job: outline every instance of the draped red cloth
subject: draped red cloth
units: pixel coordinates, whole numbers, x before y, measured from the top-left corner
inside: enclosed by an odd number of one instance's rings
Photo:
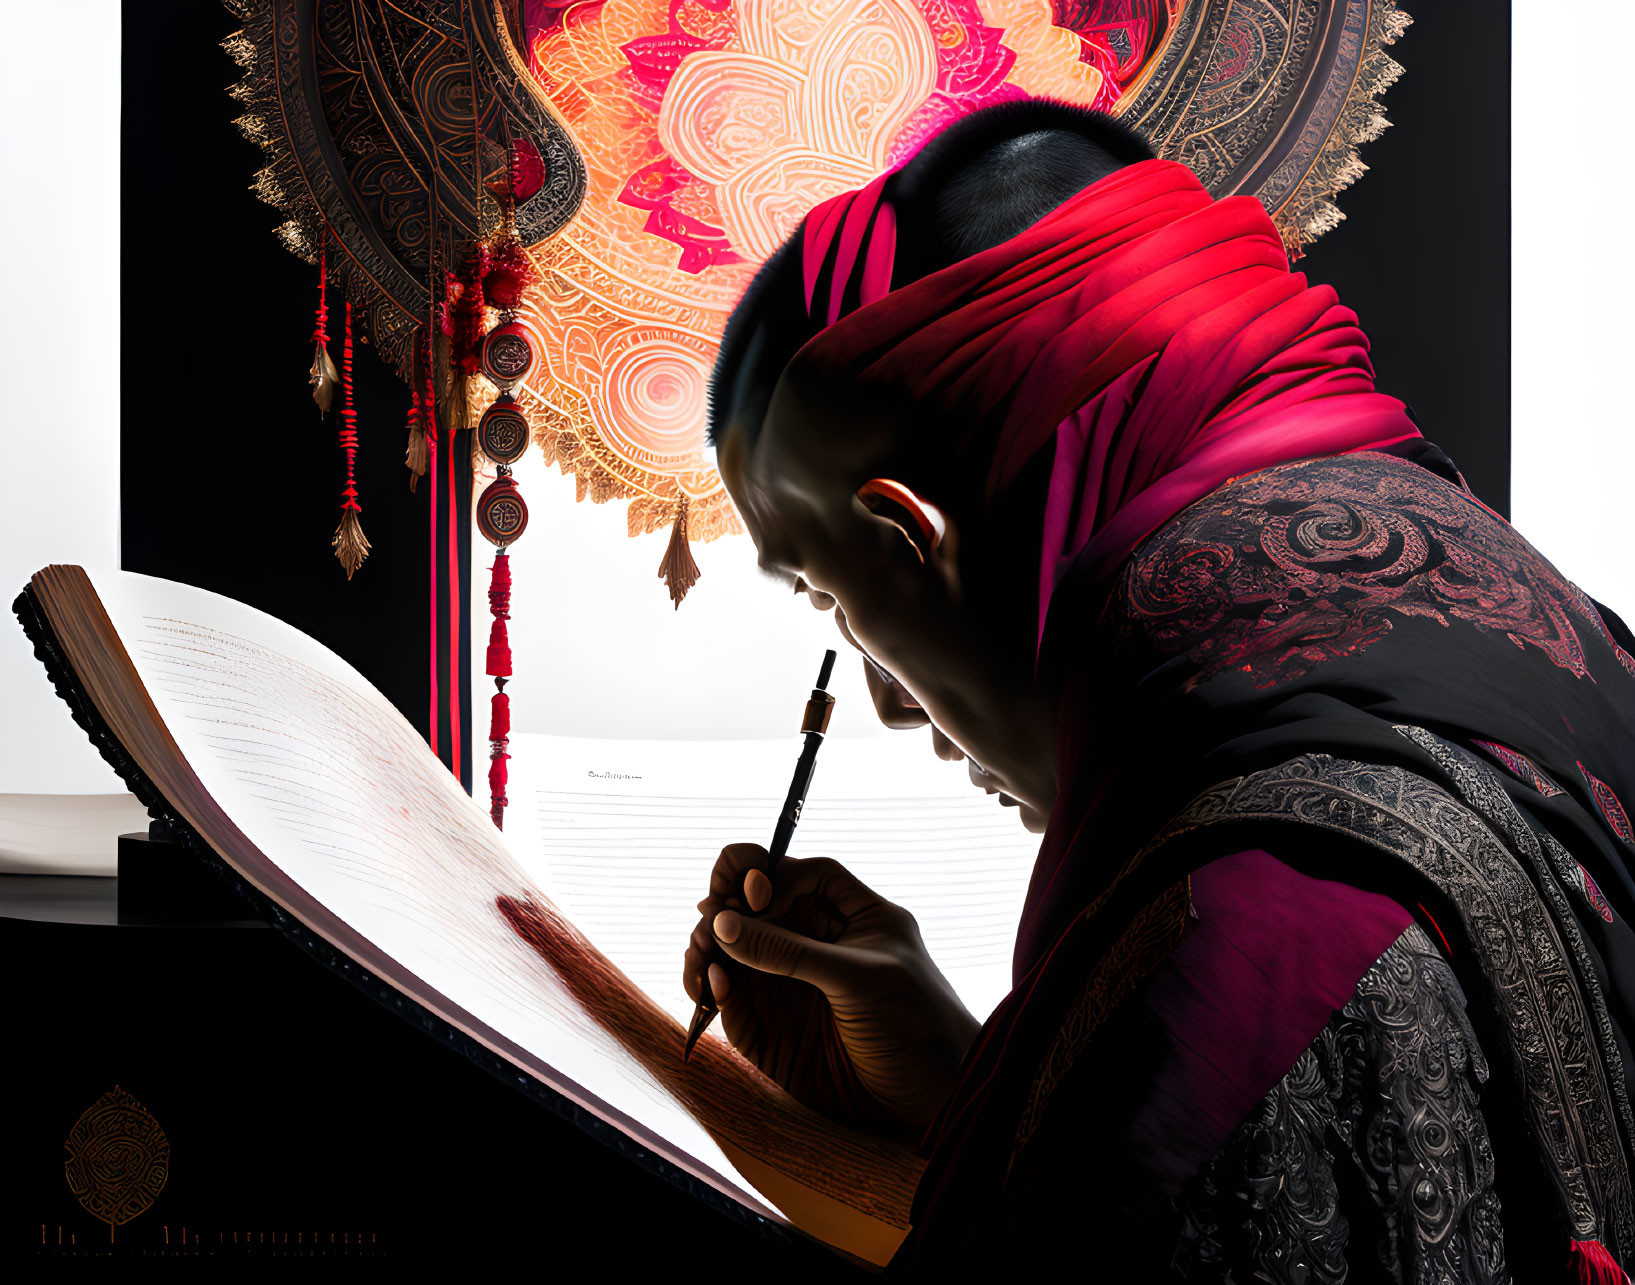
[[[1376,392],[1366,336],[1333,291],[1291,271],[1279,233],[1257,199],[1213,199],[1181,163],[1153,160],[1130,165],[1089,186],[1017,236],[917,281],[890,288],[898,228],[887,175],[815,207],[801,227],[800,250],[808,315],[820,330],[797,359],[820,377],[905,391],[913,400],[924,456],[948,461],[940,475],[956,477],[991,510],[1042,451],[1052,452],[1046,501],[1024,519],[1038,524],[1037,562],[1018,573],[1038,577],[1037,643],[1043,648],[1053,605],[1071,567],[1074,594],[1111,576],[1145,535],[1229,480],[1276,464],[1385,446],[1420,436],[1400,401]],[[1014,990],[989,1019],[966,1059],[960,1082],[920,1148],[941,1161],[921,1200],[936,1203],[970,1151],[966,1141],[1010,1068],[1003,1055],[1030,1018],[1029,1003],[1059,933],[1079,907],[1061,904],[1085,885],[1060,869],[1093,857],[1079,841],[1093,802],[1062,795],[1052,815],[1021,919],[1013,965]],[[1063,770],[1080,757],[1087,724],[1081,712],[1063,708]],[[1073,615],[1058,599],[1060,629],[1070,629]]]
[[[1291,272],[1272,220],[1252,198],[1211,199],[1185,167],[1151,160],[1114,172],[1003,244],[892,290],[898,223],[890,175],[818,206],[802,225],[798,248],[811,331],[792,388],[847,386],[864,408],[908,405],[892,445],[897,479],[952,507],[1000,549],[1023,549],[1026,595],[1037,585],[1040,681],[1061,685],[1056,798],[1019,925],[1011,991],[985,1022],[920,1150],[928,1158],[901,1258],[943,1277],[1022,1268],[1028,1249],[1083,1245],[1099,1267],[1122,1250],[1144,1280],[1166,1262],[1182,1211],[1171,1200],[1291,1062],[1417,908],[1434,929],[1465,994],[1496,994],[1505,982],[1454,881],[1369,839],[1342,790],[1320,816],[1240,813],[1139,863],[1128,861],[1201,790],[1311,754],[1389,767],[1439,790],[1460,743],[1519,760],[1554,793],[1521,776],[1487,784],[1556,836],[1611,894],[1575,908],[1576,880],[1533,907],[1584,946],[1551,1009],[1611,1077],[1624,1073],[1614,1043],[1635,1024],[1628,960],[1635,957],[1626,815],[1599,776],[1632,761],[1629,632],[1579,591],[1457,482],[1457,469],[1418,434],[1401,403],[1375,391],[1366,338],[1332,291]],[[1529,1111],[1484,1110],[1484,1127],[1502,1167],[1531,1152],[1541,1180],[1504,1211],[1515,1249],[1561,1255],[1532,1275],[1619,1282],[1630,1253],[1628,1178],[1618,1162],[1557,1155]],[[1496,1012],[1483,1102],[1570,1101],[1522,1064],[1537,1021]],[[1423,551],[1382,568],[1370,540],[1399,516],[1424,525]],[[1555,1176],[1569,1159],[1593,1179],[1594,1236]],[[1261,1154],[1207,1213],[1260,1200]],[[1301,551],[1255,535],[1287,511],[1311,532]],[[1489,597],[1502,611],[1423,612],[1417,604]],[[1189,507],[1231,481],[1285,463],[1288,473],[1250,479],[1221,503]],[[1610,1030],[1571,1026],[1599,994]],[[1581,1100],[1608,1121],[1619,1113],[1612,1088]],[[1435,728],[1440,751],[1401,733]],[[1426,903],[1447,907],[1451,944]],[[1304,608],[1313,579],[1328,581],[1316,606]],[[1513,627],[1518,618],[1539,624],[1533,644]],[[1541,645],[1571,638],[1569,661]],[[1591,948],[1613,963],[1602,981]],[[1171,557],[1193,547],[1220,558]]]
[[[961,425],[957,447],[984,476],[987,501],[1000,497],[1039,450],[1055,450],[1038,564],[1040,640],[1053,593],[1066,569],[1081,559],[1110,572],[1147,533],[1230,478],[1294,459],[1376,448],[1419,435],[1400,401],[1376,392],[1367,339],[1331,287],[1311,285],[1291,270],[1278,231],[1258,201],[1248,196],[1214,200],[1184,164],[1153,159],[1130,165],[1091,185],[1012,239],[896,290],[889,289],[897,226],[886,192],[890,174],[815,207],[802,225],[802,264],[809,313],[827,327],[803,349],[802,360],[824,373],[906,389],[928,412],[925,423]]]

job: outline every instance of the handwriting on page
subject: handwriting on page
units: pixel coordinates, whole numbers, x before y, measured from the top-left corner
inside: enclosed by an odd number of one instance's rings
[[[696,1122],[570,996],[550,969],[512,933],[495,907],[496,895],[543,895],[515,860],[488,818],[427,750],[414,730],[372,687],[292,658],[243,635],[188,619],[146,616],[121,629],[144,683],[203,784],[269,860],[414,975],[497,1032],[725,1176],[734,1171]]]

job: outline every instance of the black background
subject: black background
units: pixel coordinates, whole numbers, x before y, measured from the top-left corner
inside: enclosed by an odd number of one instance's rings
[[[360,442],[356,465],[363,529],[373,548],[350,582],[330,547],[338,519],[345,464],[337,443],[340,401],[321,419],[307,382],[319,273],[284,249],[272,232],[285,217],[250,191],[251,181],[269,158],[231,123],[244,109],[224,92],[243,75],[218,44],[239,26],[219,0],[126,5],[122,134],[122,280],[121,563],[125,569],[185,582],[246,602],[292,624],[351,662],[426,735],[428,723],[428,485],[411,494],[404,462],[410,390],[368,345],[354,345],[354,368]],[[330,356],[341,365],[342,299],[333,282],[329,291]],[[440,638],[447,631],[446,591],[439,608]],[[469,709],[463,722],[462,744],[471,747]],[[460,602],[469,602],[468,558]]]
[[[712,1260],[737,1271],[790,1261],[372,1004],[268,929],[22,928],[7,922],[0,943],[8,967],[9,1191],[0,1252],[36,1255],[42,1224],[103,1246],[108,1235],[81,1210],[62,1181],[63,1141],[78,1114],[117,1082],[146,1104],[173,1140],[172,1177],[156,1206],[119,1233],[129,1248],[161,1246],[161,1231],[372,1233],[395,1261],[452,1255],[472,1263],[528,1255],[546,1273],[588,1254],[589,1271],[694,1277]],[[372,556],[349,584],[329,549],[342,473],[333,420],[319,421],[306,381],[316,273],[283,250],[270,231],[282,218],[248,190],[265,157],[230,124],[240,109],[224,92],[240,73],[217,45],[237,24],[214,0],[126,5],[122,193],[122,565],[234,596],[283,618],[351,661],[424,731],[426,723],[426,494],[410,495],[402,462],[408,391],[366,347],[357,353],[361,493]],[[1393,128],[1361,153],[1373,170],[1339,198],[1347,220],[1313,245],[1298,269],[1336,287],[1370,335],[1380,388],[1411,403],[1425,433],[1454,456],[1478,494],[1502,513],[1509,505],[1509,8],[1467,0],[1422,0],[1394,54],[1409,70],[1385,98]]]

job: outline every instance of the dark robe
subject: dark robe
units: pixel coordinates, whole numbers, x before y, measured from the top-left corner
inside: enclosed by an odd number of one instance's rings
[[[1277,1162],[1317,1187],[1359,1231],[1352,1266],[1393,1258],[1389,1279],[1527,1279],[1577,1280],[1582,1264],[1631,1256],[1629,1027],[1634,951],[1626,798],[1635,787],[1635,669],[1627,633],[1469,493],[1423,466],[1380,452],[1283,465],[1234,482],[1188,507],[1141,545],[1061,646],[1077,649],[1061,735],[1061,792],[1029,893],[1040,948],[969,1054],[959,1088],[930,1132],[907,1267],[1030,1251],[1097,1226],[1103,1262],[1216,1280],[1231,1266],[1264,1270],[1285,1213],[1266,1194],[1232,1261],[1218,1226],[1223,1205],[1249,1208],[1257,1169],[1240,1161],[1222,1197],[1220,1168],[1304,1057],[1309,1075],[1337,1010],[1384,983],[1369,952],[1406,920],[1439,957],[1404,1003],[1438,999],[1448,1038],[1407,1094],[1447,1089],[1448,1102],[1376,1119],[1375,1151],[1327,1122],[1315,1154]],[[1455,1246],[1459,1271],[1410,1272],[1443,1242]],[[1358,1103],[1379,1101],[1401,1059],[1384,1059]],[[1238,868],[1251,842],[1289,873]],[[1259,1171],[1282,1179],[1263,1129]],[[1360,1038],[1381,1039],[1391,1023],[1352,1023]],[[1216,913],[1238,941],[1208,942]],[[1436,464],[1440,453],[1421,442],[1410,452]],[[1206,1208],[1216,1209],[1216,1232],[1198,1227]]]
[[[893,290],[891,175],[814,209],[798,235],[808,311],[821,332],[796,359],[809,372],[910,396],[939,435],[907,483],[940,503],[1007,513],[1038,552],[1040,681],[1061,692],[1056,799],[1019,928],[1011,993],[985,1024],[923,1145],[929,1164],[895,1271],[942,1279],[977,1269],[1123,1269],[1122,1279],[1457,1279],[1618,1280],[1635,1255],[1628,1039],[1635,996],[1630,804],[1635,789],[1635,640],[1468,491],[1395,400],[1375,392],[1365,336],[1331,292],[1291,272],[1266,212],[1248,197],[1212,202],[1184,167],[1153,160],[1096,182],[1012,240]],[[1003,506],[1037,467],[1049,469],[1043,506]]]

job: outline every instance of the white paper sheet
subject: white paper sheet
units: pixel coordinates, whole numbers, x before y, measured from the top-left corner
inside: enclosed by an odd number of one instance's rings
[[[526,894],[539,890],[480,807],[439,763],[409,723],[351,667],[317,643],[276,619],[220,596],[154,578],[122,573],[93,573],[93,583],[168,728],[207,790],[265,856],[344,921],[452,1002],[719,1175],[752,1206],[775,1218],[698,1123],[569,997],[550,968],[514,934],[493,904],[497,893]]]
[[[720,848],[731,842],[769,843],[802,742],[798,735],[774,741],[607,741],[530,734],[513,738],[507,829],[514,851],[570,917],[627,975],[683,1022],[693,1011],[682,985],[683,955]],[[802,818],[789,850],[792,857],[833,856],[880,894],[914,912],[929,950],[971,1012],[981,1021],[1008,992],[1015,932],[1039,840],[1022,827],[1017,813],[970,784],[965,765],[935,759],[926,729],[883,738],[831,738],[822,745]],[[791,692],[794,721],[808,693]]]
[[[396,710],[350,666],[291,626],[218,595],[133,573],[95,573],[92,580],[161,715],[204,786],[266,857],[350,926],[477,1020],[664,1139],[775,1218],[697,1122],[569,997],[549,967],[513,933],[493,904],[497,893],[547,895],[626,973],[682,1023],[692,1014],[681,983],[682,955],[715,859],[725,842],[768,839],[798,752],[800,741],[615,742],[523,735],[513,743],[511,807],[503,837]],[[923,733],[881,738],[833,738],[823,747],[791,856],[835,856],[878,892],[915,912],[930,950],[974,1014],[982,1019],[1007,991],[1014,929],[1037,845],[1016,816],[967,782],[963,766],[935,760]]]

